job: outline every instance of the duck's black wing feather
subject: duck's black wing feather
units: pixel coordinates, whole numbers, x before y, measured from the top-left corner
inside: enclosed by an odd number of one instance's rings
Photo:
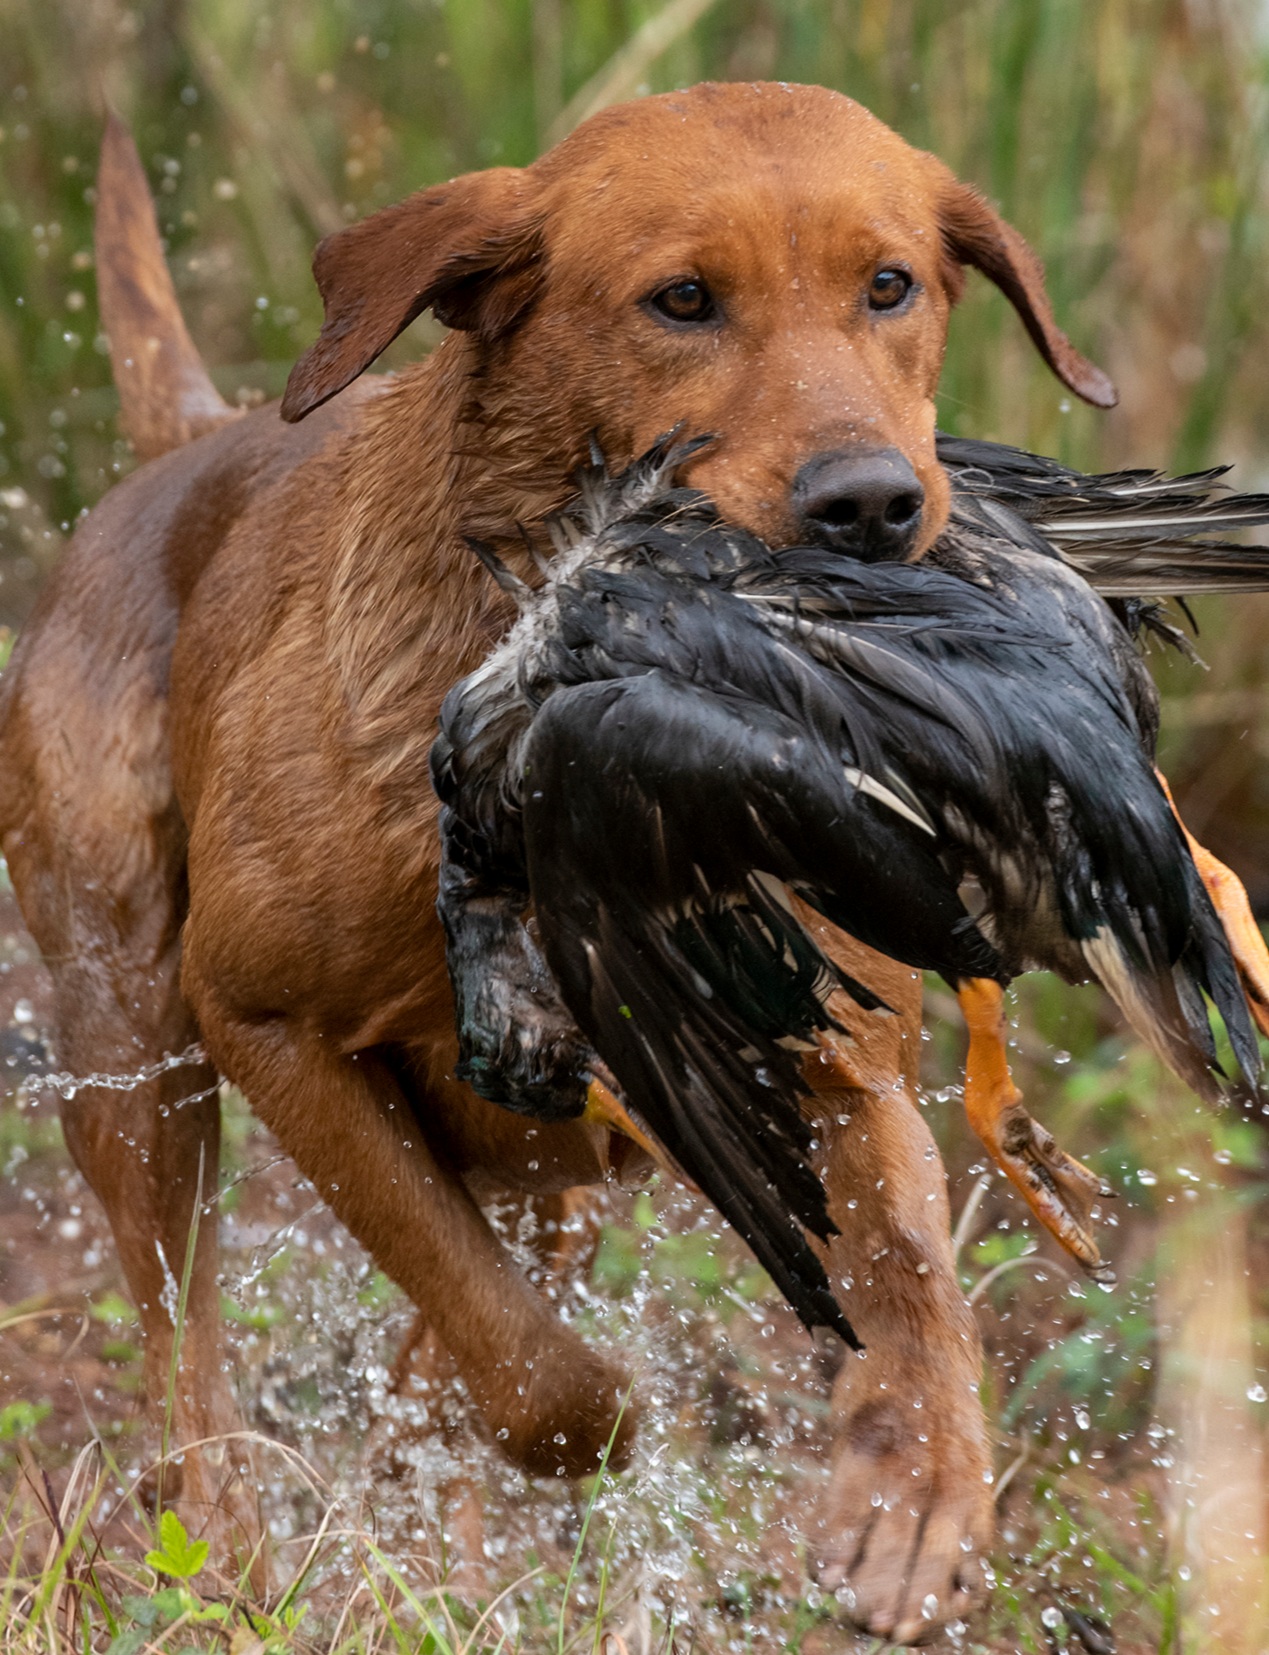
[[[1175,477],[1147,469],[1095,475],[1082,474],[1053,460],[1001,444],[938,435],[937,454],[953,479],[952,528],[984,529],[1036,549],[1035,538],[1055,549],[1104,596],[1190,596],[1204,593],[1269,591],[1269,548],[1230,541],[1228,535],[1269,524],[1269,494],[1239,494],[1224,486],[1228,466]],[[1016,523],[1002,517],[1001,508],[1032,531],[1018,536]]]
[[[1204,993],[1223,1016],[1240,1069],[1253,1085],[1260,1072],[1258,1048],[1225,937],[1153,767],[1158,695],[1120,622],[1082,580],[1053,556],[985,541],[961,576],[1021,618],[1048,646],[1038,650],[1021,634],[1006,648],[969,647],[963,631],[943,641],[935,632],[911,636],[909,648],[945,650],[961,694],[975,705],[994,736],[994,758],[958,761],[907,723],[902,705],[893,706],[884,727],[908,755],[909,785],[923,798],[950,790],[966,843],[979,845],[974,866],[994,887],[990,933],[1016,969],[1030,964],[1080,976],[1079,963],[1103,982],[1139,1034],[1202,1096],[1219,1095],[1219,1074]]]
[[[863,565],[812,547],[728,558],[713,552],[707,512],[681,501],[642,568],[624,579],[585,570],[561,614],[561,631],[584,677],[644,672],[660,664],[691,685],[731,688],[814,732],[837,768],[823,798],[841,791],[842,766],[872,802],[930,832],[949,888],[957,866],[986,880],[996,941],[1012,971],[1043,965],[1071,976],[1099,975],[1135,1025],[1197,1089],[1212,1095],[1215,1057],[1202,994],[1215,998],[1249,1077],[1257,1067],[1250,1022],[1214,915],[1152,767],[1158,698],[1130,640],[1107,606],[1050,551],[981,535],[962,549],[960,566]],[[812,852],[813,830],[782,874],[815,906],[862,941],[922,968],[946,969],[952,920],[946,909],[925,935],[910,920],[913,903],[877,871],[886,858],[875,841],[871,869],[855,886],[834,876],[835,843]],[[712,579],[675,585],[674,564],[680,540],[712,569]],[[879,914],[859,886],[897,894]]]
[[[877,739],[876,771],[954,842],[989,895],[984,926],[1013,970],[1039,967],[1100,978],[1137,1029],[1196,1090],[1211,1098],[1218,1090],[1215,1048],[1202,995],[1209,994],[1225,1019],[1239,1064],[1250,1081],[1259,1073],[1258,1050],[1225,939],[1153,767],[1158,695],[1128,636],[1104,602],[1049,549],[1030,550],[1015,533],[1007,547],[991,536],[963,537],[950,566],[839,566],[802,547],[773,555],[768,566],[737,573],[732,589],[799,616],[802,647],[828,665]],[[875,661],[901,658],[904,669],[877,672]]]
[[[822,1186],[807,1162],[812,1137],[799,1105],[807,1094],[800,1051],[816,1032],[833,1026],[828,996],[842,985],[875,1008],[877,999],[842,979],[775,892],[791,880],[831,917],[850,914],[854,933],[893,940],[896,902],[902,892],[921,946],[950,974],[998,972],[999,961],[968,919],[924,832],[853,786],[843,775],[840,751],[799,720],[753,701],[653,671],[556,692],[535,718],[526,749],[525,839],[530,881],[544,950],[565,1001],[649,1128],[751,1246],[808,1326],[824,1323],[851,1337],[805,1234],[831,1235]]]

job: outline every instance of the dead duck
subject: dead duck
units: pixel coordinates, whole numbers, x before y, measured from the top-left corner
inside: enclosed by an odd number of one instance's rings
[[[1258,1074],[1257,1045],[1226,938],[1152,764],[1157,715],[1153,688],[1121,621],[1027,524],[1002,538],[998,520],[961,522],[922,565],[859,564],[821,547],[772,551],[668,479],[693,448],[667,441],[615,481],[595,467],[536,593],[493,566],[523,608],[506,641],[447,698],[433,760],[446,850],[441,893],[467,1078],[496,1102],[547,1118],[596,1110],[656,1144],[704,1190],[754,1250],[804,1321],[853,1337],[806,1235],[832,1234],[801,1105],[803,1049],[834,1038],[833,992],[885,1011],[867,985],[846,980],[817,949],[783,894],[790,888],[845,931],[916,968],[938,970],[956,987],[971,1030],[965,1101],[976,1130],[1040,1218],[1091,1271],[1101,1265],[1087,1220],[1101,1185],[1024,1112],[1005,1063],[1002,986],[1024,969],[1102,981],[1140,1034],[1204,1096],[1221,1086],[1204,994],[1222,1011],[1244,1076]],[[531,906],[539,939],[522,922]]]

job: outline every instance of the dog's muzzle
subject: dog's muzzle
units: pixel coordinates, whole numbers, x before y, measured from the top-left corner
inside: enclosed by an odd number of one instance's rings
[[[912,554],[921,525],[925,493],[909,461],[895,448],[833,451],[817,455],[800,467],[792,486],[792,506],[808,539],[867,562],[906,560]]]

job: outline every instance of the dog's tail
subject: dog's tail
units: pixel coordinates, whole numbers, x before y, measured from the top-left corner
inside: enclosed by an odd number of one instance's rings
[[[95,249],[101,322],[108,339],[114,379],[121,398],[121,425],[140,459],[149,460],[238,417],[241,411],[227,404],[215,389],[184,324],[166,262],[144,169],[130,133],[118,116],[110,112],[104,136],[97,185]]]

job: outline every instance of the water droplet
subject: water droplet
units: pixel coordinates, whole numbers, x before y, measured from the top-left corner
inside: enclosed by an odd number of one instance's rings
[[[1137,1173],[1137,1180],[1142,1186],[1149,1187],[1155,1186],[1158,1181],[1157,1175],[1153,1172],[1144,1168],[1140,1168]]]
[[[1269,1399],[1269,1393],[1263,1385],[1257,1383],[1248,1388],[1246,1392],[1247,1398],[1254,1403],[1263,1403]]]
[[[1040,1620],[1046,1628],[1055,1629],[1062,1624],[1063,1617],[1060,1610],[1054,1606],[1047,1606],[1041,1613]]]

